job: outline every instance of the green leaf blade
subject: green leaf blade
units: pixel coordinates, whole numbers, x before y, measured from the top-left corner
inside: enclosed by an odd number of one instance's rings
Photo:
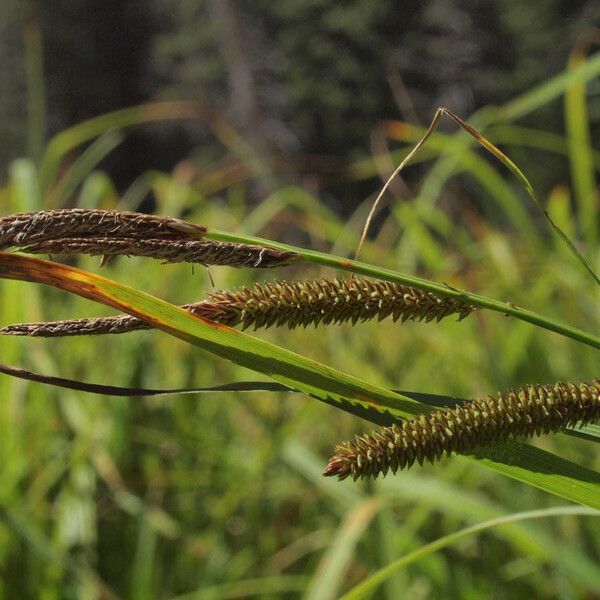
[[[192,315],[176,306],[124,285],[94,274],[67,266],[14,254],[0,253],[0,277],[48,284],[139,317],[168,333],[245,367],[258,371],[285,385],[353,414],[358,414],[375,422],[384,417],[398,418],[407,417],[423,411],[423,405],[413,399],[366,382],[305,357],[225,326]],[[600,474],[528,445],[515,442],[497,448],[487,449],[477,457],[469,458],[495,471],[569,500],[600,509]]]

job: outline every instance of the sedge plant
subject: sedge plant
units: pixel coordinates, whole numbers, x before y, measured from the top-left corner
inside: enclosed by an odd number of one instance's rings
[[[522,332],[546,328],[548,343],[588,348],[581,356],[596,356],[600,343],[597,333],[580,320],[577,326],[521,306],[535,306],[536,302],[508,302],[469,292],[452,282],[442,283],[378,266],[371,258],[369,244],[362,251],[363,262],[234,231],[238,223],[230,220],[221,231],[209,227],[210,220],[156,218],[123,211],[41,211],[31,199],[37,190],[26,185],[28,164],[20,163],[13,180],[22,183],[22,203],[0,223],[3,250],[18,250],[27,254],[89,254],[102,257],[109,269],[120,254],[156,258],[162,261],[189,261],[202,265],[227,265],[237,267],[238,285],[227,286],[181,308],[92,272],[94,263],[88,260],[86,271],[9,252],[0,254],[0,277],[49,284],[127,313],[96,318],[66,318],[53,322],[39,320],[41,309],[24,313],[7,304],[3,360],[18,361],[17,336],[49,337],[128,332],[138,329],[158,329],[276,381],[271,387],[257,383],[223,386],[227,390],[261,390],[298,391],[385,428],[341,445],[329,464],[344,464],[346,470],[327,473],[363,477],[450,452],[464,454],[466,468],[473,463],[597,510],[600,480],[594,469],[520,441],[527,435],[563,431],[572,437],[584,437],[588,445],[599,440],[594,424],[598,407],[598,382],[593,380],[557,381],[546,377],[520,389],[502,388],[499,397],[463,402],[452,394],[437,396],[388,389],[285,349],[277,336],[274,344],[244,333],[239,329],[290,328],[390,319],[378,327],[391,327],[394,320],[432,321],[414,325],[435,335],[437,321],[450,315],[462,321],[456,327],[465,327],[488,311],[496,312],[491,318],[516,322]],[[93,463],[124,509],[143,520],[140,501],[124,486],[104,453]],[[554,225],[582,266],[592,308],[596,292],[592,247],[586,256],[568,239],[558,203],[548,211]],[[153,506],[138,548],[150,548],[144,541],[157,535],[181,539],[184,534],[171,517]],[[155,174],[150,178],[167,214],[178,214],[177,186]],[[344,272],[315,279],[279,276],[280,269],[300,269],[302,265],[324,266]],[[41,188],[46,190],[56,171],[58,143],[75,144],[73,136],[57,139],[44,161]],[[90,498],[88,467],[80,463],[73,465],[73,490],[82,498]],[[251,287],[243,286],[248,268],[274,267],[277,278]],[[105,582],[67,559],[65,572],[102,590]],[[72,403],[61,400],[82,444],[93,443]],[[4,521],[31,540],[40,540],[11,512]],[[272,580],[273,589],[305,589],[306,581]],[[283,455],[300,471],[306,457],[290,446]],[[66,180],[53,188],[51,207],[61,205],[60,195],[73,188]],[[503,109],[511,115],[523,114],[533,102],[526,98]],[[444,232],[448,224],[423,210],[422,215],[437,232]],[[141,288],[147,280],[143,269],[134,269],[127,280]],[[100,133],[101,122],[81,129],[78,141]],[[355,510],[366,519],[374,518],[379,508],[374,503]],[[111,196],[105,180],[97,174],[86,183],[88,192],[97,184]],[[141,549],[136,582],[141,586],[146,579]],[[325,588],[314,580],[307,588],[316,597]],[[128,334],[118,339],[124,349],[136,347]],[[592,567],[584,574],[585,585],[593,585],[595,573]],[[67,385],[70,381],[48,377],[46,383]],[[332,231],[344,228],[328,215]],[[162,119],[169,112],[166,106],[154,112]],[[217,130],[226,138],[227,129],[218,121]],[[443,139],[430,130],[433,145]],[[68,341],[84,349],[85,339]],[[492,519],[499,515],[481,513],[481,519]],[[140,118],[156,118],[149,109]],[[5,445],[13,444],[8,427]],[[52,366],[47,360],[37,364],[38,368]],[[132,113],[121,114],[124,124]],[[402,446],[413,454],[401,455]],[[440,145],[441,153],[454,151]],[[543,93],[557,93],[549,86]],[[394,485],[389,475],[385,484]],[[31,378],[30,371],[19,374]],[[56,302],[57,313],[64,311]]]

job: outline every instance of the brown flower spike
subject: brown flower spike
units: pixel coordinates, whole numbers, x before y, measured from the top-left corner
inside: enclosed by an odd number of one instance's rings
[[[244,287],[236,291],[221,291],[210,296],[202,302],[182,306],[185,310],[226,325],[260,328],[274,326],[296,327],[323,324],[364,321],[375,318],[381,320],[390,316],[393,320],[439,320],[454,313],[461,319],[467,316],[475,307],[456,298],[438,296],[432,293],[394,283],[357,278],[342,280],[334,279],[258,284],[252,289]],[[125,315],[113,317],[12,325],[0,330],[0,334],[39,336],[49,337],[56,336],[119,333],[151,327],[140,319]]]
[[[146,239],[106,238],[91,239],[76,237],[45,240],[21,247],[22,251],[35,254],[60,254],[64,255],[83,254],[94,256],[112,257],[119,255],[148,257],[169,262],[184,262],[208,265],[218,265],[239,267],[268,268],[288,264],[295,254],[271,248],[253,245],[209,240]]]
[[[482,400],[474,400],[452,409],[435,411],[358,437],[353,441],[338,445],[323,474],[327,476],[337,476],[341,480],[350,476],[354,479],[373,477],[408,468],[416,462],[422,465],[426,461],[432,462],[452,453],[469,454],[486,445],[502,442],[514,437],[525,437],[560,431],[577,424],[581,426],[600,419],[600,378],[592,382],[579,384],[560,382],[550,385],[534,385],[513,390],[496,398],[492,396]]]
[[[21,247],[47,240],[61,238],[83,236],[88,237],[113,237],[141,239],[148,238],[171,239],[200,239],[207,230],[203,227],[173,218],[126,211],[112,211],[93,209],[58,209],[45,211],[21,213],[0,217],[0,249],[11,247]]]
[[[85,209],[58,209],[12,215],[0,217],[0,250],[11,247],[33,254],[85,254],[107,258],[119,255],[148,257],[169,262],[186,262],[207,265],[223,265],[239,267],[266,268],[289,264],[296,254],[262,246],[202,239],[207,228],[173,218],[132,212]]]

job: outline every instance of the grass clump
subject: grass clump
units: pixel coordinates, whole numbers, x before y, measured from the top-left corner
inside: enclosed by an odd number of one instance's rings
[[[337,597],[368,574],[457,529],[549,504],[548,491],[583,504],[598,499],[596,427],[585,427],[586,441],[561,435],[545,438],[543,450],[521,443],[515,471],[532,477],[531,486],[506,476],[513,467],[504,463],[503,476],[485,468],[489,462],[454,459],[442,466],[349,485],[319,476],[330,441],[350,438],[365,422],[294,394],[271,395],[259,390],[202,399],[183,394],[132,401],[111,396],[95,397],[1,377],[2,499],[0,542],[6,576],[0,585],[6,595],[25,597],[34,589],[50,597],[62,597],[67,589],[100,597],[172,598],[184,592],[225,594],[234,585],[237,595],[268,594],[269,582],[289,577],[299,590],[279,596],[304,597],[335,570],[330,597]],[[320,332],[271,328],[264,336],[299,353],[384,385],[464,397],[484,396],[487,391],[535,381],[591,381],[597,374],[598,348],[503,315],[502,307],[529,306],[595,335],[599,330],[597,295],[587,275],[537,223],[523,237],[513,207],[526,211],[518,190],[456,136],[434,132],[428,156],[440,159],[425,174],[415,199],[396,203],[375,237],[366,241],[362,254],[372,270],[360,274],[379,282],[372,264],[405,271],[498,299],[496,314],[481,310],[460,324],[447,318],[434,328],[407,323],[401,334],[375,322]],[[420,559],[381,596],[487,597],[491,588],[508,597],[555,598],[557,589],[575,598],[600,590],[596,520],[570,517],[542,524],[514,522],[452,552]],[[225,192],[206,192],[200,175],[184,182],[174,174],[148,172],[122,198],[101,186],[103,173],[92,173],[68,205],[134,207],[148,189],[156,200],[156,212],[277,240],[311,239],[311,248],[334,248],[337,255],[351,256],[358,241],[356,222],[328,212],[316,197],[298,187],[277,191],[257,207],[245,199],[246,180],[232,182]],[[141,333],[115,340],[109,337],[38,340],[2,338],[1,361],[93,381],[160,387],[207,386],[249,378],[246,369],[166,335]],[[64,319],[91,314],[89,300],[28,284],[5,281],[0,286],[3,324]],[[193,278],[185,265],[152,263],[135,259],[111,261],[104,274],[180,305],[209,285],[200,269]],[[24,175],[37,173],[33,164],[20,164],[9,187],[0,189],[0,201],[5,214],[59,205],[50,176],[37,199],[29,194]],[[541,198],[555,222],[572,236],[597,268],[597,246],[582,243],[575,211],[566,191]],[[461,171],[485,188],[446,198],[455,211],[437,210],[438,194],[449,174]],[[236,292],[264,276],[260,271],[213,270],[217,288]],[[519,141],[506,142],[510,152],[535,160],[545,132],[531,130]],[[520,105],[519,117],[561,94],[553,80]],[[519,128],[499,118],[492,125],[499,138]],[[68,179],[74,147],[57,173]],[[304,271],[316,265],[294,266],[294,277],[317,277]],[[391,152],[388,164],[399,164],[406,147]],[[364,177],[372,177],[381,162],[368,160]],[[95,263],[83,257],[78,266],[91,269]],[[513,443],[502,448],[509,464]]]

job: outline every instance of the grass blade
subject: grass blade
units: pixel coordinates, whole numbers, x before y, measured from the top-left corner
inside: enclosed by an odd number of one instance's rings
[[[430,554],[457,542],[467,537],[488,529],[528,519],[534,519],[570,515],[600,517],[600,512],[580,507],[555,507],[546,509],[516,513],[487,521],[466,528],[438,539],[399,559],[393,563],[383,568],[344,595],[340,600],[359,600],[374,592],[385,580],[399,570]]]
[[[402,170],[419,150],[429,139],[433,134],[442,116],[446,115],[451,119],[508,168],[521,183],[531,199],[572,253],[600,286],[600,278],[594,271],[585,258],[579,251],[571,240],[553,220],[539,199],[529,180],[513,161],[473,127],[457,115],[445,107],[439,107],[425,133],[388,179],[373,203],[366,220],[355,257],[357,259],[366,238],[368,230],[375,212],[384,194],[391,182]]]
[[[146,123],[163,120],[191,119],[198,118],[211,121],[217,118],[196,102],[189,102],[167,101],[136,106],[107,113],[87,120],[63,131],[50,140],[41,162],[40,173],[41,188],[47,193],[53,183],[62,161],[66,154],[80,145],[115,129],[120,129]]]
[[[563,94],[571,85],[592,80],[600,74],[600,53],[597,53],[573,69],[566,70],[532,89],[501,107],[498,111],[499,120],[512,121],[528,114]]]
[[[577,213],[581,232],[590,249],[595,248],[598,240],[598,218],[594,158],[590,135],[585,82],[581,81],[572,83],[565,93],[565,123],[569,150],[568,154],[570,162],[574,192],[577,203]],[[572,70],[585,63],[585,53],[583,48],[576,48],[569,58],[569,69]]]
[[[228,327],[188,313],[180,308],[146,294],[100,276],[64,265],[13,254],[0,253],[0,277],[48,284],[113,307],[148,321],[154,326],[217,355],[264,374],[287,386],[310,395],[335,406],[345,406],[350,410],[368,414],[388,411],[399,416],[406,416],[418,412],[419,404],[409,398],[365,382],[297,354]]]
[[[303,600],[331,600],[335,599],[343,577],[356,545],[371,521],[382,507],[380,498],[372,497],[359,503],[349,511],[339,528],[329,548],[322,558],[315,572]]]
[[[573,254],[594,279],[599,286],[600,284],[600,278],[594,271],[585,258],[579,251],[571,240],[564,232],[552,219],[538,197],[528,179],[515,163],[476,130],[452,112],[445,108],[440,108],[437,112],[441,111],[447,115],[466,131],[494,156],[508,168],[522,184],[530,197],[538,208],[544,215],[554,230],[561,238]]]
[[[274,345],[232,329],[192,315],[175,306],[129,287],[97,275],[67,266],[13,254],[0,253],[0,277],[48,284],[150,321],[155,326],[170,334],[236,363],[267,375],[278,382],[351,413],[375,421],[381,417],[394,418],[406,417],[423,410],[423,405],[412,399],[366,382]],[[600,509],[600,475],[589,469],[525,444],[514,442],[483,451],[473,458],[481,464],[498,472],[570,500]]]
[[[585,331],[575,328],[529,310],[517,306],[510,302],[501,302],[493,299],[438,283],[415,276],[407,275],[396,271],[325,253],[293,246],[258,237],[231,233],[210,228],[205,234],[206,239],[211,239],[261,245],[268,246],[297,254],[296,263],[300,262],[324,265],[341,270],[371,277],[404,284],[417,288],[452,297],[459,298],[476,306],[514,317],[573,339],[600,350],[600,337]]]
[[[103,159],[122,143],[125,137],[122,133],[117,130],[110,130],[93,141],[85,151],[76,159],[74,163],[59,180],[51,193],[47,195],[46,206],[65,206],[80,185],[91,173]]]

